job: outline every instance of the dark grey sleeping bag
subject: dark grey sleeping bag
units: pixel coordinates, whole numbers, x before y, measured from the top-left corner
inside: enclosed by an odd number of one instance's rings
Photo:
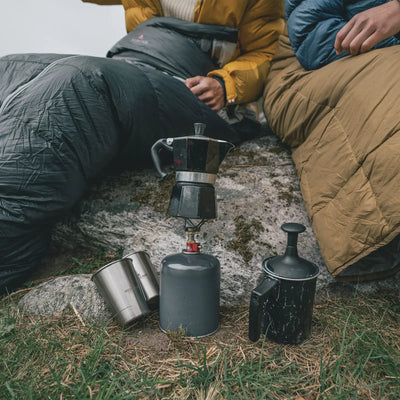
[[[53,225],[81,198],[88,183],[116,158],[131,168],[149,164],[151,145],[161,137],[185,135],[192,132],[194,122],[204,122],[207,126],[206,135],[238,143],[244,138],[187,89],[182,79],[197,75],[205,75],[215,65],[208,55],[200,49],[201,39],[218,35],[235,40],[237,32],[230,28],[193,24],[170,18],[157,18],[140,25],[112,48],[106,58],[73,55],[41,54],[12,55],[0,58],[0,290],[9,290],[30,277],[28,272],[37,267],[48,246]]]

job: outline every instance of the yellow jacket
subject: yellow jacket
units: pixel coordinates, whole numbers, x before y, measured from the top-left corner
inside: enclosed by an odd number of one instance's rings
[[[233,59],[221,69],[211,71],[207,76],[219,76],[224,80],[225,84],[227,100],[229,104],[237,104],[255,101],[261,96],[264,85],[277,44],[278,39],[285,26],[283,0],[198,0],[194,15],[194,21],[198,23],[221,25],[239,29],[239,40]],[[158,17],[163,15],[160,0],[83,0],[81,1],[102,4],[123,4],[125,11],[126,27],[128,32],[132,31],[138,24],[152,17]]]

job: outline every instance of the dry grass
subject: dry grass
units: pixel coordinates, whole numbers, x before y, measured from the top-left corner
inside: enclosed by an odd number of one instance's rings
[[[17,295],[1,300],[0,323],[0,360],[3,370],[0,374],[0,399],[87,399],[154,399],[158,398],[207,400],[230,399],[303,399],[307,400],[328,399],[400,399],[400,329],[399,299],[391,297],[328,300],[315,308],[312,337],[303,344],[296,346],[283,346],[266,340],[253,343],[247,339],[248,307],[221,309],[221,327],[215,335],[201,339],[188,339],[176,334],[165,335],[158,329],[158,314],[154,313],[123,332],[118,325],[99,327],[85,325],[72,310],[59,316],[40,320],[21,314],[16,307]]]

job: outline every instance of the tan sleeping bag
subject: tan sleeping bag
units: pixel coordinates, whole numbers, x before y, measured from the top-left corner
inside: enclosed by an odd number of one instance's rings
[[[287,144],[292,148],[292,154],[299,176],[302,193],[315,234],[328,269],[335,278],[356,279],[368,279],[387,275],[396,271],[400,262],[400,241],[397,237],[400,230],[400,46],[374,50],[362,55],[343,58],[315,71],[305,71],[295,58],[287,36],[282,36],[264,93],[264,110],[271,129]]]

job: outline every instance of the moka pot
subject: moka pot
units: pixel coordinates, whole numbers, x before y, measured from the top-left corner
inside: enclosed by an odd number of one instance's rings
[[[219,167],[228,152],[235,146],[227,141],[214,139],[204,136],[205,124],[199,123],[194,124],[195,134],[191,136],[187,136],[174,138],[163,138],[154,143],[152,147],[151,152],[154,164],[162,179],[168,174],[162,169],[159,155],[159,151],[163,148],[173,153],[173,163],[175,171],[176,183],[173,188],[167,213],[172,216],[195,219],[213,219],[217,217],[216,208],[216,202],[214,186]]]

